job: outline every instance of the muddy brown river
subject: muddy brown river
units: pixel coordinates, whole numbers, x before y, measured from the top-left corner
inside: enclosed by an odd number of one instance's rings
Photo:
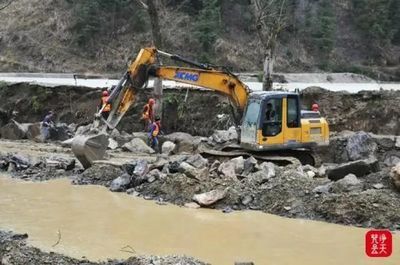
[[[74,186],[66,179],[36,183],[17,180],[2,176],[0,180],[0,229],[29,234],[29,243],[46,251],[53,251],[79,258],[84,256],[91,260],[104,260],[108,258],[126,258],[132,254],[122,251],[134,249],[138,254],[153,254],[157,255],[180,254],[190,255],[213,264],[232,264],[236,261],[252,261],[256,264],[363,264],[400,264],[400,235],[394,235],[394,252],[390,258],[368,258],[364,252],[364,238],[366,229],[342,226],[320,222],[283,218],[259,212],[245,211],[227,214],[214,210],[181,208],[173,205],[161,205],[125,194],[113,193],[100,186]],[[61,239],[58,245],[51,247],[58,241],[58,230]]]

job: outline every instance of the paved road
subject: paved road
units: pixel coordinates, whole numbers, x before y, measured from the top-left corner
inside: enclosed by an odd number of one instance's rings
[[[10,82],[11,83],[26,82],[50,86],[68,85],[75,86],[85,86],[91,88],[108,87],[112,85],[116,85],[119,81],[116,79],[100,78],[77,78],[72,74],[43,74],[39,73],[25,74],[0,73],[0,81]],[[400,83],[389,83],[365,82],[356,83],[358,82],[346,83],[331,83],[327,82],[323,83],[318,82],[290,82],[288,83],[274,83],[274,87],[277,89],[282,89],[292,91],[297,88],[301,90],[311,86],[318,86],[333,91],[347,91],[352,93],[356,93],[362,90],[377,90],[381,89],[390,90],[400,90]],[[190,87],[190,85],[181,84],[174,81],[163,81],[163,83],[166,88],[182,87]],[[251,90],[256,91],[261,90],[262,86],[261,82],[245,82]],[[152,87],[154,81],[150,80],[147,87]]]

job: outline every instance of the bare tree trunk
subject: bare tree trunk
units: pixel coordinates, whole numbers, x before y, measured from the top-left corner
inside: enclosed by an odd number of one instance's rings
[[[272,76],[273,72],[273,67],[274,59],[272,49],[267,49],[264,62],[263,69],[263,90],[265,91],[269,91],[273,90],[272,86],[273,86]]]
[[[160,28],[159,19],[156,3],[154,2],[157,0],[149,0],[147,1],[148,11],[149,17],[150,17],[152,33],[153,41],[153,45],[155,45],[157,49],[162,49],[163,45],[162,37]],[[154,84],[154,88],[153,93],[156,100],[155,111],[156,115],[158,116],[162,116],[162,103],[163,93],[162,80],[158,78],[156,78]]]

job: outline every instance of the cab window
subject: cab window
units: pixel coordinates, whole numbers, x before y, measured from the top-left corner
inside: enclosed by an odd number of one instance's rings
[[[287,127],[290,128],[295,128],[299,127],[300,124],[299,115],[300,117],[299,113],[298,98],[294,96],[288,96],[287,99],[287,106],[288,104],[287,111]]]
[[[263,136],[273,136],[277,135],[281,132],[282,128],[282,99],[280,98],[278,99],[269,99],[265,104],[263,116],[262,132]]]

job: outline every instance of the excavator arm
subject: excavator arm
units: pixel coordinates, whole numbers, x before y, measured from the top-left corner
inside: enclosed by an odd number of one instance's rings
[[[104,125],[101,129],[102,133],[85,136],[76,136],[72,145],[72,150],[85,168],[90,167],[94,160],[99,160],[103,158],[108,144],[107,132],[115,128],[128,110],[135,102],[136,96],[146,85],[151,76],[206,88],[225,95],[230,99],[233,107],[233,113],[236,124],[239,125],[250,92],[247,86],[242,82],[233,74],[228,71],[215,68],[207,65],[194,62],[179,56],[160,51],[153,47],[141,49],[135,60],[130,65],[127,71],[117,85],[111,92],[108,102],[112,107],[107,120],[102,119]],[[175,61],[186,63],[192,67],[165,66],[157,64],[157,60],[158,56],[165,56]],[[96,116],[101,119],[102,108]]]
[[[109,102],[113,106],[109,117],[106,123],[111,130],[116,127],[123,116],[135,101],[135,95],[144,87],[151,76],[201,87],[209,89],[227,96],[232,104],[235,121],[238,125],[247,102],[249,91],[248,87],[233,74],[227,71],[220,70],[185,59],[179,56],[160,51],[154,48],[143,48],[129,67],[127,72],[116,88],[112,92],[110,96]],[[176,61],[179,61],[190,65],[197,68],[170,66],[165,66],[156,64],[157,56],[164,56]]]

